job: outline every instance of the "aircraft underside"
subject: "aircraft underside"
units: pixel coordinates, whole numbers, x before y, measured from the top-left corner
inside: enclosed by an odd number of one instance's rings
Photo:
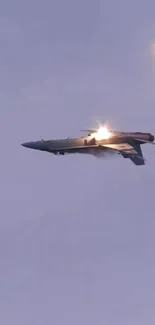
[[[126,152],[121,151],[117,151],[113,149],[105,147],[101,148],[103,147],[85,148],[81,148],[75,149],[71,148],[67,150],[63,150],[52,152],[56,155],[76,154],[87,154],[95,156],[96,158],[103,159],[107,157],[113,156],[116,155],[120,155],[124,158],[127,158],[131,160],[134,164],[139,165],[145,165],[145,160],[143,157],[140,146],[141,145],[137,146],[138,155],[137,156],[130,154],[129,154]]]
[[[110,149],[110,150],[106,148],[86,148],[88,149],[81,148],[83,149],[78,149],[62,151],[52,152],[56,155],[77,154],[87,154],[92,155],[98,158],[103,158],[108,156],[119,154],[115,152],[117,151],[115,151]]]

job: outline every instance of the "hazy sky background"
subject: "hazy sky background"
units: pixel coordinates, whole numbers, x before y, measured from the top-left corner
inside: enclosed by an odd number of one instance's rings
[[[147,166],[138,168],[128,160],[117,158],[99,160],[89,156],[76,156],[56,157],[45,153],[29,150],[19,146],[22,142],[41,139],[74,136],[79,136],[81,128],[95,127],[98,120],[102,122],[109,121],[114,128],[121,130],[155,132],[155,61],[151,54],[151,47],[155,39],[155,0],[129,0],[104,0],[51,0],[37,1],[7,0],[0,3],[0,134],[1,138],[0,179],[0,323],[4,325],[40,325],[44,324],[63,325],[96,324],[117,325],[155,325],[155,150],[153,146],[143,146],[143,151],[147,161]]]

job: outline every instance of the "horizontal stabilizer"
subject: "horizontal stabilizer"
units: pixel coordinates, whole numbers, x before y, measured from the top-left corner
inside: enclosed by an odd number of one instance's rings
[[[132,146],[130,144],[126,143],[123,143],[119,144],[106,144],[102,146],[110,149],[118,151],[124,158],[130,158],[131,161],[136,165],[145,165],[145,160],[143,156],[141,148],[139,144]]]

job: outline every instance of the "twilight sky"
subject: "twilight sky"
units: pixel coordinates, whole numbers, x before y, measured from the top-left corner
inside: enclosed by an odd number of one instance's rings
[[[92,325],[155,325],[155,206],[154,202],[155,184],[155,150],[153,146],[143,146],[143,151],[147,161],[147,166],[138,168],[129,161],[119,157],[102,160],[89,156],[76,156],[56,157],[45,153],[29,150],[20,146],[22,142],[43,138],[48,139],[80,135],[79,129],[95,127],[97,121],[104,122],[109,121],[113,128],[121,130],[155,132],[155,60],[150,51],[155,38],[155,0],[107,0],[103,1],[93,0],[26,0],[2,0],[0,7],[0,134],[1,138],[0,201],[0,323],[4,325],[14,324],[19,325],[74,325],[85,324]]]

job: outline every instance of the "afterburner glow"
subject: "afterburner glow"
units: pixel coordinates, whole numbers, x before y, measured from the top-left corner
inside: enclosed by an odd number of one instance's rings
[[[95,136],[96,140],[110,139],[109,138],[111,137],[111,133],[105,125],[104,127],[100,127],[98,131],[96,132]]]

